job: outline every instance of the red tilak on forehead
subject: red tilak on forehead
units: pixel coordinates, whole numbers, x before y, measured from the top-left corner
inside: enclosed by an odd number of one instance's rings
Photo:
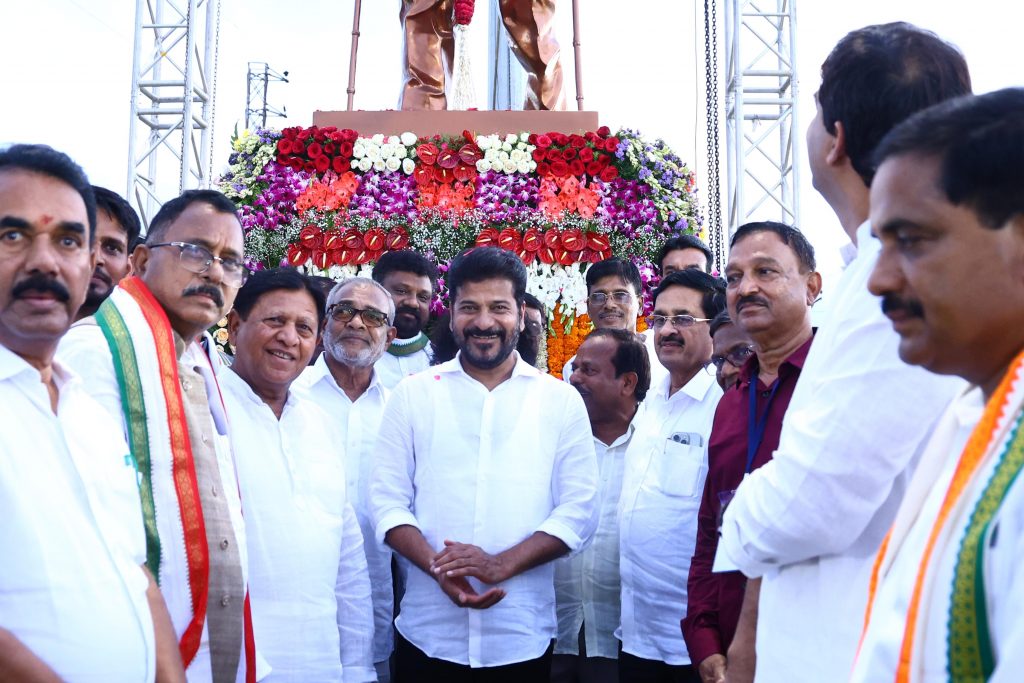
[[[45,214],[41,217],[41,221],[43,225],[47,225],[50,223],[54,220],[53,216],[52,216]]]

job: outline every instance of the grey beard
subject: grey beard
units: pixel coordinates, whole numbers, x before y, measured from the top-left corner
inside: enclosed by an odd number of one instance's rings
[[[330,355],[335,361],[347,366],[357,368],[363,368],[372,366],[381,358],[386,349],[386,340],[376,348],[370,347],[356,354],[351,354],[346,351],[342,344],[338,343],[332,336],[326,335],[324,341],[324,351]]]

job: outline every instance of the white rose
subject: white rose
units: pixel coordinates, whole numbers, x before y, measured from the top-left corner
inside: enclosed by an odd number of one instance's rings
[[[396,145],[400,144],[400,140],[399,136],[395,135],[392,135],[387,138],[387,143],[392,145]]]
[[[410,175],[412,174],[415,168],[415,163],[411,158],[407,158],[402,161],[402,169],[405,174]]]
[[[395,148],[394,156],[399,159],[405,159],[408,155],[408,150],[404,145],[400,145]]]
[[[388,171],[396,171],[400,169],[402,164],[400,160],[393,156],[386,160],[385,165]]]
[[[492,140],[490,136],[477,136],[477,145],[482,151],[486,151],[492,147]]]
[[[395,152],[395,145],[390,143],[386,143],[381,146],[381,157],[386,160],[394,156]]]
[[[490,161],[486,159],[481,159],[476,162],[476,168],[479,174],[485,173],[491,169]]]
[[[537,170],[537,162],[531,159],[528,163],[528,168],[531,173]]]
[[[364,145],[357,141],[353,147],[353,157],[357,159],[361,159],[365,156],[366,152]]]
[[[367,149],[366,157],[373,162],[382,159],[381,148],[377,146],[372,146]]]
[[[508,160],[504,162],[503,170],[506,174],[510,174],[516,172],[517,165],[512,160]]]
[[[529,133],[525,132],[521,132],[519,136],[520,141],[524,143],[528,142],[529,138]]]
[[[518,140],[518,135],[510,133],[505,136],[504,143],[510,145],[515,144]]]
[[[519,161],[516,167],[518,172],[521,174],[526,174],[530,172],[529,162],[525,161]]]
[[[384,171],[386,167],[386,163],[383,159],[377,158],[379,159],[374,160],[372,164],[374,170],[380,172]]]
[[[369,171],[373,164],[373,162],[369,158],[365,157],[358,162],[358,167],[361,171],[365,172]]]
[[[414,145],[417,141],[417,137],[414,133],[410,132],[405,132],[401,134],[400,139],[401,144],[407,147]]]
[[[518,164],[519,162],[523,160],[524,156],[523,152],[518,149],[514,149],[509,155],[511,160]]]
[[[497,153],[497,160],[503,164],[511,159],[507,151],[503,150]]]
[[[510,152],[512,149],[511,143],[506,142],[501,145],[501,149],[505,152]]]
[[[499,152],[493,149],[488,149],[484,155],[484,159],[489,162],[493,162],[498,160]]]
[[[383,135],[379,133],[374,135],[370,138],[373,143],[378,146],[384,144],[385,139]]]

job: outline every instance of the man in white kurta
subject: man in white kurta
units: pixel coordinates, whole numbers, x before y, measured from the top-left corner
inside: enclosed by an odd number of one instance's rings
[[[526,271],[514,254],[495,248],[480,248],[455,259],[447,275],[453,296],[452,328],[460,351],[455,359],[407,379],[394,390],[383,419],[370,491],[378,539],[397,549],[407,585],[398,619],[398,676],[417,674],[465,677],[473,668],[473,680],[487,680],[488,670],[513,667],[524,676],[547,677],[556,625],[552,559],[587,545],[596,527],[596,466],[587,412],[577,391],[545,375],[522,360],[514,350],[523,324]]]
[[[302,683],[309,681],[356,683],[376,680],[372,659],[373,625],[369,580],[359,525],[347,494],[342,447],[326,427],[329,418],[304,391],[291,386],[310,360],[316,345],[325,300],[321,288],[292,269],[273,269],[256,272],[240,291],[227,323],[235,354],[233,365],[220,376],[233,431],[232,440],[241,495],[245,503],[255,638],[273,669],[266,683]]]
[[[329,418],[324,425],[332,435],[332,442],[343,448],[348,498],[355,509],[363,537],[364,549],[369,572],[373,602],[374,628],[373,658],[379,681],[385,683],[390,679],[389,659],[393,650],[394,593],[392,579],[392,550],[387,546],[377,542],[369,508],[369,479],[373,463],[377,456],[376,443],[389,391],[384,385],[375,366],[394,335],[394,329],[387,321],[394,316],[394,305],[388,292],[378,282],[365,278],[351,278],[334,287],[327,298],[327,312],[323,326],[323,353],[314,364],[304,371],[296,383],[307,389],[310,396]],[[383,318],[377,326],[355,310],[367,310],[378,312]]]
[[[426,369],[431,363],[429,340],[424,331],[430,317],[430,306],[437,288],[438,274],[437,267],[422,255],[412,250],[405,249],[386,253],[374,265],[372,277],[389,292],[394,302],[395,312],[392,321],[397,333],[385,352],[375,364],[375,368],[382,384],[389,389],[397,385],[403,378]]]
[[[700,270],[688,269],[667,275],[655,293],[654,314],[650,317],[660,360],[671,373],[652,387],[644,403],[644,416],[626,452],[626,465],[619,508],[622,592],[621,627],[617,634],[622,642],[619,671],[622,679],[643,675],[696,677],[679,626],[686,612],[689,565],[696,543],[697,517],[707,471],[707,449],[715,411],[722,392],[713,373],[706,369],[713,347],[707,323],[725,307],[725,294],[721,282]]]

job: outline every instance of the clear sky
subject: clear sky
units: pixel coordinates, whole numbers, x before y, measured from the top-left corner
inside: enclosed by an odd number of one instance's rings
[[[0,4],[0,142],[45,142],[67,152],[83,165],[93,182],[125,192],[135,2],[131,0],[3,0]],[[585,108],[599,111],[603,124],[636,128],[653,137],[663,137],[696,169],[702,187],[704,170],[702,3],[673,0],[632,0],[628,3],[593,0],[581,2]],[[344,109],[353,0],[223,0],[216,107],[215,172],[225,167],[230,133],[236,123],[244,122],[246,62],[266,61],[277,71],[289,70],[291,83],[271,85],[271,104],[288,107],[289,119],[274,119],[273,126],[308,125],[314,109]],[[873,23],[906,20],[930,29],[959,46],[967,56],[977,93],[1024,82],[1019,59],[1020,26],[1024,26],[1024,2],[985,0],[968,3],[914,0],[859,0],[853,3],[799,0],[797,27],[800,138],[814,114],[813,100],[820,64],[836,41],[849,30]],[[400,32],[397,0],[364,0],[355,106],[364,110],[395,108],[399,89]],[[838,274],[838,248],[845,240],[831,211],[810,185],[810,172],[802,155],[801,226],[816,245],[827,283]],[[479,0],[473,29],[479,52],[477,93],[484,97],[487,0]],[[559,28],[568,83],[572,82],[570,1],[561,0]],[[720,0],[719,25],[723,32],[724,8]]]

